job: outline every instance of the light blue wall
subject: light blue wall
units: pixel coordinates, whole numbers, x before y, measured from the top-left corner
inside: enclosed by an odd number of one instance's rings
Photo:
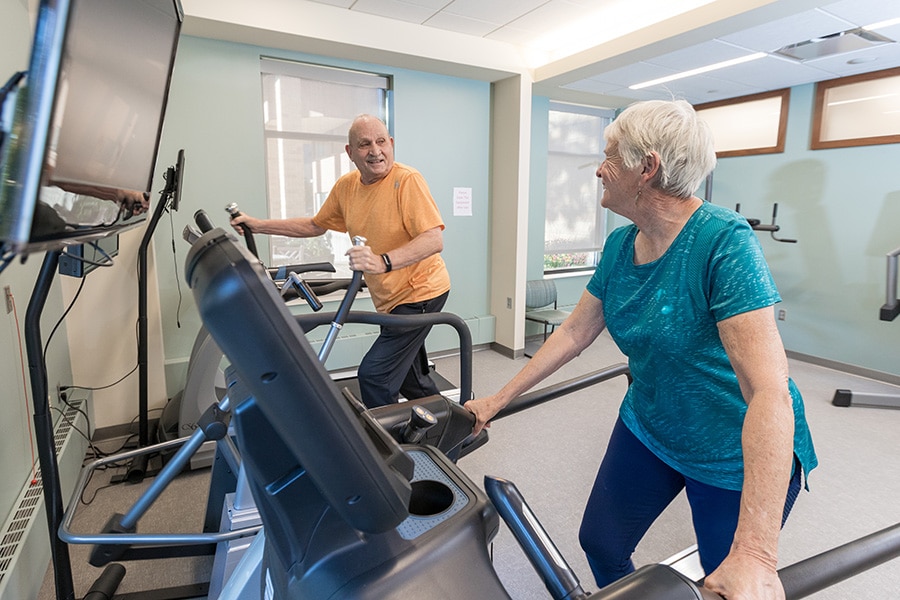
[[[224,206],[235,201],[247,214],[266,215],[266,208],[259,59],[262,55],[391,74],[394,84],[394,132],[397,160],[418,168],[425,176],[446,222],[443,256],[451,273],[452,291],[445,310],[458,314],[469,323],[475,345],[493,341],[493,321],[488,308],[488,257],[489,123],[490,89],[489,83],[185,36],[179,46],[157,173],[174,163],[179,148],[186,149],[183,206],[172,218],[176,238],[174,259],[168,218],[161,222],[154,237],[159,278],[169,395],[182,388],[188,359],[200,322],[183,277],[183,264],[188,247],[179,234],[198,208],[204,208],[217,224],[226,225]],[[372,328],[360,327],[343,331],[328,363],[330,368],[356,365],[371,342]],[[453,216],[453,187],[471,187],[474,207],[472,217]],[[429,339],[429,351],[458,347],[458,340],[450,327],[439,327]],[[371,302],[361,299],[353,308],[371,311]],[[259,239],[260,254],[267,256],[267,240]],[[325,310],[336,310],[334,302]]]
[[[900,245],[900,145],[895,144],[810,151],[814,84],[792,88],[785,153],[721,159],[714,174],[712,202],[733,208],[739,202],[743,214],[770,223],[773,203],[778,203],[779,236],[799,239],[797,244],[777,243],[766,233],[760,232],[764,250],[784,301],[781,307],[788,315],[779,325],[787,349],[800,353],[900,376],[900,323],[880,322],[878,312],[885,299],[885,255]]]

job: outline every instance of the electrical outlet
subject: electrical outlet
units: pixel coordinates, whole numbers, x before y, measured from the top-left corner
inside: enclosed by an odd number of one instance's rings
[[[7,285],[4,288],[6,303],[7,315],[13,311],[13,298],[11,290],[11,287]]]
[[[786,319],[786,310],[784,309],[779,309],[777,313],[777,319],[780,321],[785,321]]]
[[[58,382],[56,386],[56,400],[59,402],[63,402],[66,397],[66,390],[62,389],[62,385]]]
[[[512,299],[511,297],[507,297],[507,309],[511,309],[512,307]]]

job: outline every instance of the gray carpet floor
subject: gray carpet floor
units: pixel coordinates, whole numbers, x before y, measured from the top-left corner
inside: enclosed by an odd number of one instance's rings
[[[780,563],[785,566],[900,521],[900,469],[896,466],[900,452],[900,410],[834,407],[830,402],[836,388],[889,393],[900,392],[896,387],[791,359],[791,374],[803,393],[820,464],[809,479],[810,493],[802,493],[781,536]],[[496,422],[491,429],[491,442],[458,462],[461,468],[479,485],[485,475],[499,476],[515,483],[587,590],[597,590],[576,539],[581,513],[625,389],[625,378],[616,378]],[[208,469],[184,474],[141,522],[141,531],[200,531],[208,488]],[[125,593],[202,581],[210,576],[211,558],[125,563],[128,572],[118,592]],[[638,547],[634,558],[637,565],[664,560],[694,543],[687,504],[682,495],[670,506]],[[503,525],[493,544],[494,566],[514,600],[544,600],[550,597],[509,531]],[[817,600],[900,598],[900,558],[811,596]],[[106,487],[105,477],[97,475],[87,495],[94,500],[80,510],[75,530],[91,532],[102,526],[112,511],[124,512],[149,482]],[[476,396],[493,393],[526,363],[527,358],[511,360],[489,350],[475,354],[473,379]],[[605,333],[594,345],[539,387],[585,374],[624,360]],[[87,548],[74,545],[71,550],[77,597],[81,598],[100,571],[87,564]],[[458,381],[456,357],[436,358],[437,371],[450,381]],[[52,571],[48,571],[38,600],[53,600]]]

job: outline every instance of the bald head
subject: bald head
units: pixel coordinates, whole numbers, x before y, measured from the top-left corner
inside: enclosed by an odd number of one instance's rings
[[[383,121],[371,115],[360,115],[352,122],[348,135],[348,142],[346,150],[350,159],[357,167],[360,173],[362,183],[368,185],[381,180],[389,173],[393,166],[394,160],[393,154],[394,144]]]

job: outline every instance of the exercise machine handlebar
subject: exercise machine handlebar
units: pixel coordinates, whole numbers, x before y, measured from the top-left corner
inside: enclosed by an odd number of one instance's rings
[[[202,233],[207,233],[215,228],[207,213],[202,209],[198,209],[194,214],[194,220],[197,225],[200,229]]]
[[[266,269],[272,279],[276,281],[287,279],[291,272],[299,273],[312,272],[325,272],[332,273],[336,272],[335,267],[329,262],[319,262],[315,263],[309,263],[295,264],[267,267]]]
[[[886,302],[881,308],[880,313],[880,319],[886,321],[893,321],[900,313],[900,300],[898,300],[898,257],[900,257],[900,247],[887,254]]]
[[[799,600],[900,556],[900,523],[783,568],[778,571],[785,593],[786,600]],[[550,538],[513,483],[499,478],[486,476],[484,482],[486,492],[555,600],[580,600],[587,597],[574,573],[557,550]],[[704,588],[666,565],[654,564],[642,567],[628,576],[589,596],[599,600],[722,600],[718,594]]]
[[[894,525],[788,566],[778,570],[784,587],[786,600],[795,600],[806,597],[890,560],[900,556],[900,523]]]
[[[314,288],[298,274],[311,271],[336,272],[332,263],[320,262],[295,265],[286,265],[275,267],[265,267],[270,277],[275,281],[283,281],[284,285],[280,287],[282,296],[286,297],[295,292],[297,293],[289,299],[300,297],[307,301],[311,308],[315,311],[321,310],[323,306],[316,293],[319,288]],[[194,219],[201,232],[199,235],[188,226],[184,230],[183,235],[184,239],[193,245],[202,235],[216,228],[203,208],[194,213]],[[259,261],[254,239],[248,227],[241,225],[244,230],[248,249],[255,257]],[[240,214],[236,204],[232,203],[225,208],[233,218]],[[345,287],[346,283],[329,281],[328,292]]]
[[[471,334],[464,320],[455,314],[443,312],[408,315],[396,315],[372,312],[351,311],[339,322],[365,324],[401,328],[406,327],[410,328],[441,324],[449,325],[455,329],[459,338],[460,358],[460,402],[463,403],[472,397],[472,341]],[[319,326],[339,320],[337,313],[306,313],[293,316],[304,332],[308,332]]]
[[[246,224],[242,223],[239,226],[243,233],[248,249],[258,260],[259,256],[255,242],[255,239],[251,230]],[[224,208],[229,215],[230,219],[234,219],[241,215],[241,213],[236,203],[230,203]]]
[[[352,304],[362,285],[363,272],[359,271],[354,271],[351,280],[351,282],[340,305],[326,337],[321,347],[318,355],[320,362],[325,363],[330,353],[338,334],[343,326]],[[365,237],[359,236],[355,236],[353,239],[354,246],[364,246],[367,241]]]
[[[574,572],[551,540],[515,485],[510,481],[485,475],[484,488],[496,509],[508,526],[534,568],[541,577],[554,600],[582,600],[588,597]]]
[[[522,395],[511,402],[496,415],[493,420],[504,418],[552,400],[618,376],[625,376],[630,384],[632,380],[629,367],[624,363],[617,363],[608,367],[537,390]]]
[[[775,235],[780,230],[780,226],[776,224],[778,207],[778,203],[774,203],[773,206],[772,219],[771,224],[762,224],[759,219],[747,218],[748,222],[754,230],[770,232],[771,238],[778,242],[791,243],[797,243],[797,239],[780,238]],[[735,210],[736,212],[740,213],[740,204],[737,204]]]
[[[137,533],[134,529],[138,517],[143,515],[165,486],[179,474],[183,465],[170,460],[157,477],[159,484],[154,481],[153,488],[146,491],[128,514],[117,516],[115,531],[108,527],[103,533],[91,534],[81,534],[73,531],[73,523],[80,498],[89,483],[94,471],[112,466],[119,462],[150,452],[160,452],[180,446],[179,455],[189,458],[193,448],[186,448],[189,444],[194,448],[207,439],[204,429],[198,428],[191,436],[172,440],[95,460],[84,467],[75,486],[63,519],[58,530],[58,537],[63,541],[70,544],[139,545],[194,545],[216,543],[253,535],[260,530],[259,526],[230,532],[208,533]],[[229,406],[220,404],[219,411],[227,411]]]
[[[323,305],[316,293],[306,281],[295,272],[291,272],[281,288],[281,295],[284,298],[290,295],[292,291],[296,291],[307,303],[313,311],[318,311],[322,309]]]

